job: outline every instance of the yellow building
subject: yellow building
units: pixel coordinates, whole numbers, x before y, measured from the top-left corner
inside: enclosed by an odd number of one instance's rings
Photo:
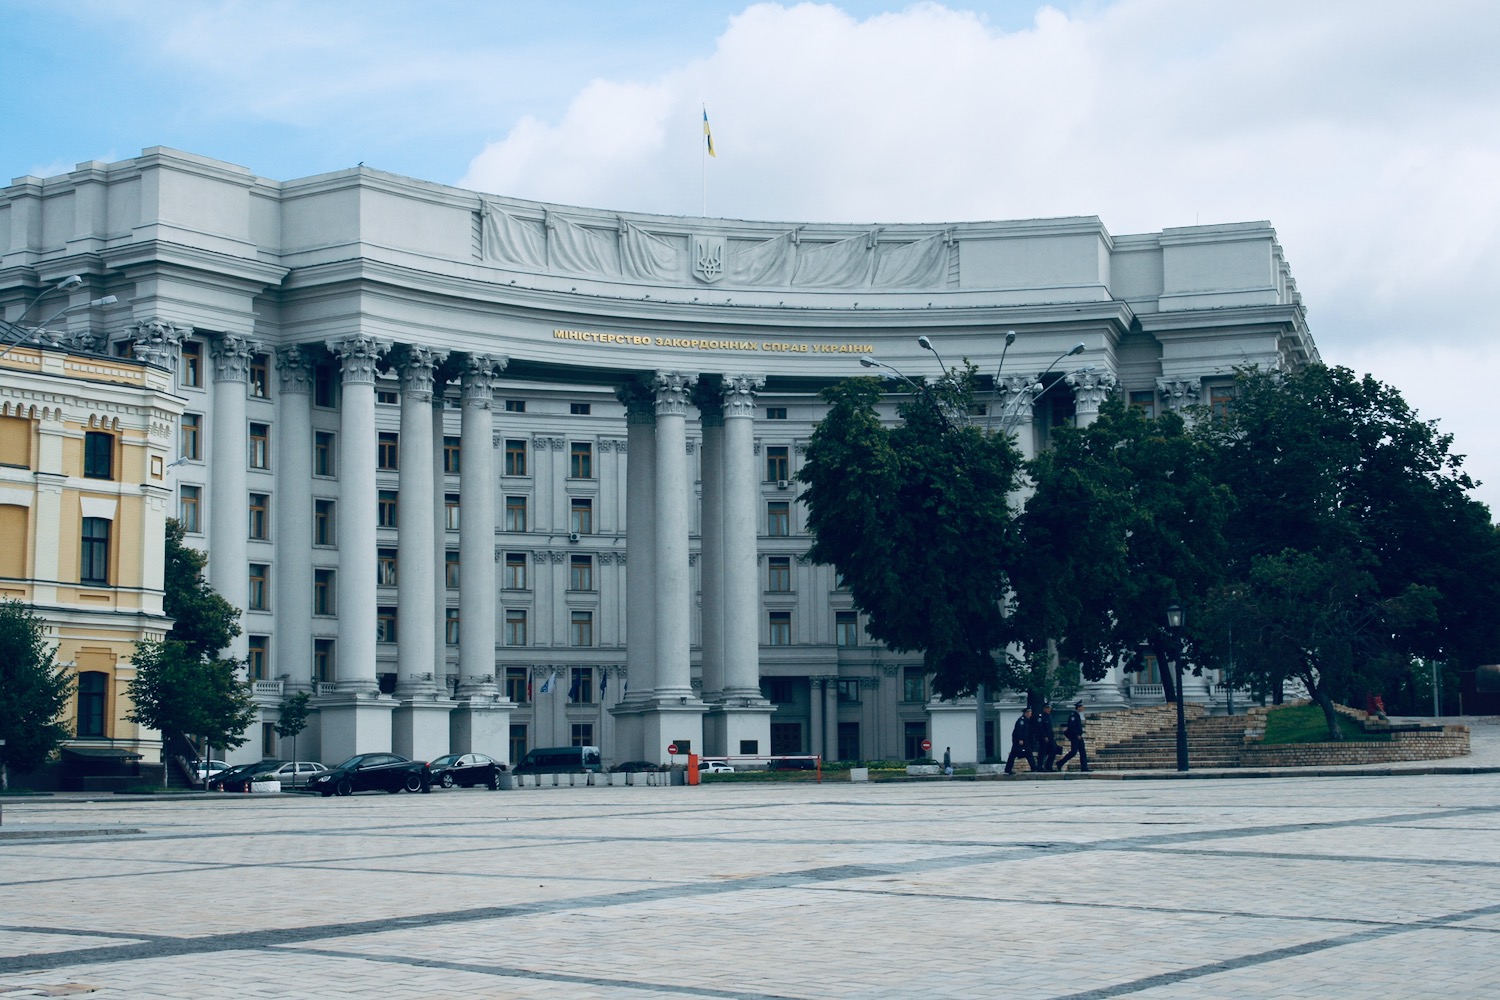
[[[172,393],[172,373],[146,363],[29,344],[12,346],[0,355],[0,596],[26,603],[45,621],[59,661],[75,674],[77,683],[67,721],[75,736],[64,745],[75,753],[140,753],[151,763],[158,759],[160,735],[125,719],[132,707],[125,692],[133,671],[131,659],[136,640],[163,638],[171,623],[163,613],[164,537],[171,490],[169,462],[184,401]]]

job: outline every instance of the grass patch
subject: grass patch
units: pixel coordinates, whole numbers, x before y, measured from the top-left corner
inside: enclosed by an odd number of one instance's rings
[[[1320,705],[1312,704],[1277,708],[1268,712],[1263,745],[1275,745],[1329,742],[1329,735],[1325,717]],[[1389,742],[1389,734],[1367,734],[1356,721],[1337,713],[1335,717],[1345,741],[1354,742]]]

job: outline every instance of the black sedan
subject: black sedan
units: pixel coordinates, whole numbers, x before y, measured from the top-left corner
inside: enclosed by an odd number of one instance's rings
[[[358,791],[383,790],[394,794],[403,791],[429,793],[432,779],[427,764],[390,753],[368,753],[353,756],[315,778],[309,787],[326,797],[336,794],[346,796]]]
[[[499,774],[507,769],[506,765],[483,754],[467,753],[446,755],[429,762],[431,780],[445,788],[483,786],[496,791],[500,786]]]
[[[272,770],[286,762],[279,759],[270,759],[231,767],[216,774],[208,780],[208,789],[218,791],[245,792],[249,790],[249,785],[253,778],[264,770]]]

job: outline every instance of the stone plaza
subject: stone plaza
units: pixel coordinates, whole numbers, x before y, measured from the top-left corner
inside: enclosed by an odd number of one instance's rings
[[[1500,967],[1492,961],[1500,928],[1500,780],[1491,726],[1482,726],[1471,757],[1438,767],[1372,768],[1260,778],[1077,775],[982,781],[708,783],[699,787],[589,787],[320,798],[215,795],[154,800],[63,795],[7,802],[0,837],[0,996],[196,997],[859,998],[888,997],[1482,997],[1500,993]]]

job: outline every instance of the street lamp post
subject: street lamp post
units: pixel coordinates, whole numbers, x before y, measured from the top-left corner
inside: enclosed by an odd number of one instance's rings
[[[1182,669],[1182,658],[1180,644],[1180,632],[1184,619],[1183,609],[1175,603],[1166,608],[1167,627],[1174,637],[1174,672],[1177,707],[1177,771],[1186,772],[1190,769],[1183,692]]]

